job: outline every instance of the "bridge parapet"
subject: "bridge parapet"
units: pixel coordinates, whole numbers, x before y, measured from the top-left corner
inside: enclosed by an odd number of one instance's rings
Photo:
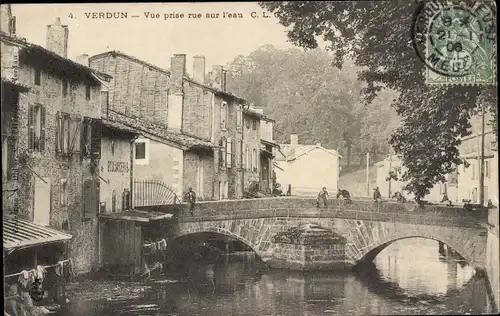
[[[392,202],[375,203],[370,200],[354,200],[350,203],[340,200],[330,200],[328,208],[316,208],[316,198],[292,197],[278,197],[272,198],[229,200],[200,202],[195,205],[194,216],[190,216],[189,203],[140,207],[140,209],[175,214],[175,218],[180,222],[199,221],[208,221],[230,219],[244,219],[274,217],[300,217],[305,218],[310,217],[319,218],[323,217],[392,222],[399,222],[429,225],[471,227],[475,227],[488,221],[488,210],[484,209],[469,211],[463,208],[439,205],[433,205],[419,206],[415,204],[407,204]]]

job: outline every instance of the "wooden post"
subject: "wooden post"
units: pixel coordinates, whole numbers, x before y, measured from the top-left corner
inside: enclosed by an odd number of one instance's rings
[[[485,145],[485,107],[483,103],[481,106],[481,133],[480,162],[480,166],[479,187],[479,204],[484,207],[484,173],[485,169],[484,165]]]
[[[369,170],[370,154],[371,153],[367,152],[366,157],[366,181],[367,195],[369,198],[370,194],[369,179]]]

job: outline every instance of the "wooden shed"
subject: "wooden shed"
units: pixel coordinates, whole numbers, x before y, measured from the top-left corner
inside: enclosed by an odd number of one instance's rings
[[[111,274],[132,277],[136,275],[144,275],[157,268],[162,264],[162,255],[166,254],[167,242],[167,233],[166,226],[173,214],[168,214],[164,213],[132,209],[127,211],[116,213],[108,213],[100,214],[100,248],[101,268]],[[149,248],[155,248],[154,252]]]

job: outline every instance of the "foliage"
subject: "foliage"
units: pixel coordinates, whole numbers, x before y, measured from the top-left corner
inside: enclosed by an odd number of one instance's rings
[[[462,161],[459,156],[460,137],[470,135],[470,117],[477,112],[477,104],[484,103],[496,114],[497,91],[494,87],[462,86],[430,86],[425,84],[423,75],[425,65],[418,58],[412,47],[411,36],[412,17],[417,5],[415,1],[399,1],[304,2],[260,2],[261,6],[277,16],[281,24],[288,28],[288,37],[293,44],[309,49],[318,48],[318,36],[326,43],[326,48],[334,53],[333,64],[339,68],[343,67],[345,57],[353,58],[356,65],[363,68],[357,75],[368,84],[364,90],[364,98],[367,103],[371,102],[379,91],[384,87],[398,91],[399,95],[394,104],[403,124],[391,135],[390,143],[396,153],[400,155],[406,168],[402,178],[408,182],[406,189],[414,193],[417,200],[423,198],[436,183],[443,180],[445,175],[453,171]],[[498,124],[496,118],[494,126]]]
[[[351,64],[343,70],[331,70],[331,55],[323,50],[315,50],[304,52],[297,49],[281,50],[269,45],[257,49],[248,56],[238,56],[227,66],[228,74],[228,90],[254,102],[256,106],[266,106],[265,113],[276,120],[276,139],[281,143],[288,143],[289,135],[297,133],[302,144],[314,144],[319,143],[328,148],[346,150],[346,158],[350,161],[350,152],[354,154],[368,151],[381,155],[388,153],[389,148],[387,144],[388,137],[398,124],[397,115],[388,102],[397,95],[392,91],[384,91],[369,107],[363,107],[361,95],[362,87],[356,76],[356,72],[351,70],[356,66]]]

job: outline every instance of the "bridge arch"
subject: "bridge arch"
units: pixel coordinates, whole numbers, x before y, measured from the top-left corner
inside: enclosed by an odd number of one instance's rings
[[[243,243],[250,248],[261,258],[263,258],[263,252],[259,250],[259,247],[250,241],[246,238],[232,232],[226,229],[218,227],[195,227],[190,229],[184,230],[178,234],[176,234],[174,240],[185,236],[198,234],[209,233],[219,234],[233,238]]]
[[[397,231],[387,235],[383,234],[377,238],[373,238],[367,245],[350,253],[355,254],[350,259],[356,264],[361,264],[373,261],[378,254],[394,242],[405,239],[416,238],[420,238],[433,240],[441,242],[449,246],[467,261],[471,265],[475,268],[484,268],[484,263],[479,259],[478,261],[477,250],[474,245],[475,243],[470,240],[465,241],[461,239],[457,238],[457,234],[450,235],[444,230],[440,232],[439,230],[424,230],[420,231]]]

